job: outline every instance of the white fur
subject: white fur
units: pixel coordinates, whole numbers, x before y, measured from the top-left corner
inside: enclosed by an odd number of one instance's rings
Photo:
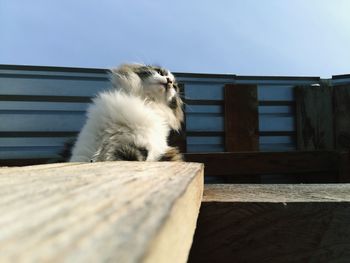
[[[143,147],[148,149],[147,161],[156,161],[168,150],[167,139],[171,127],[177,126],[175,117],[169,108],[165,105],[148,101],[143,98],[126,93],[120,90],[113,90],[102,93],[94,99],[93,104],[88,108],[87,121],[79,135],[76,143],[74,147],[70,161],[75,162],[89,162],[96,153],[101,145],[103,137],[107,134],[112,136],[117,133],[122,135],[117,139],[124,143],[132,143],[139,147]],[[139,84],[134,82],[136,89]]]

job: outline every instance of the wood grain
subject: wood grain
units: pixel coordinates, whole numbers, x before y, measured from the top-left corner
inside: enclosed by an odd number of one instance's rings
[[[298,184],[263,184],[259,185],[255,184],[214,184],[210,185],[205,185],[203,197],[203,202],[269,202],[273,203],[312,202],[335,202],[342,201],[350,202],[350,185],[344,184],[310,184],[306,185]]]
[[[258,133],[259,129],[258,110],[257,89],[256,85],[247,85],[227,84],[224,88],[224,98],[225,120],[225,145],[226,151],[259,151],[259,137]]]
[[[226,262],[348,262],[350,255],[350,228],[349,224],[350,218],[350,185],[331,185],[207,185],[205,190],[194,241],[188,262],[213,262],[217,263]]]
[[[335,128],[335,136],[336,146],[337,150],[350,150],[350,86],[349,85],[345,86],[338,86],[334,87],[334,106]]]
[[[297,133],[297,142],[299,150],[330,150],[334,148],[333,127],[333,115],[332,92],[331,87],[325,85],[320,87],[300,86],[295,88],[296,102]]]
[[[167,262],[170,258],[175,262],[186,262],[192,240],[203,190],[203,165],[190,163],[111,162],[84,164],[75,163],[43,165],[17,168],[0,168],[0,175],[0,262]]]

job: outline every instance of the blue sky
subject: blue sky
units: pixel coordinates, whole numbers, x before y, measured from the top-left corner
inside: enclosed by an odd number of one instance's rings
[[[326,77],[333,75],[350,73],[350,0],[244,0],[239,1],[231,0],[204,1],[194,0],[163,1],[159,0],[93,0],[0,0],[0,64],[13,64],[107,68],[126,62],[156,63],[178,72],[231,73],[242,75],[312,75]]]

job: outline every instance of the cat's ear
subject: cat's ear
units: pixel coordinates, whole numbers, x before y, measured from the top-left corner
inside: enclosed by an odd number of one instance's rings
[[[130,76],[132,72],[127,68],[125,66],[121,66],[121,67],[111,69],[109,73],[109,78],[111,82],[113,88],[119,89],[120,88],[128,84],[128,82],[131,76]]]
[[[140,79],[136,73],[135,74],[135,70],[141,65],[128,64],[124,64],[117,68],[111,69],[110,72],[109,77],[113,88],[120,89],[121,89],[127,92],[135,92],[140,84]]]

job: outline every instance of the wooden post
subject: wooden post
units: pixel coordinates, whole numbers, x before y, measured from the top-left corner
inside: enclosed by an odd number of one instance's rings
[[[225,85],[224,92],[225,126],[225,145],[226,151],[232,152],[233,151],[259,151],[259,138],[258,134],[259,130],[258,114],[257,85],[241,85],[229,84]]]
[[[259,129],[258,110],[257,89],[256,85],[247,85],[227,84],[224,88],[224,112],[225,134],[225,151],[230,152],[255,151],[259,151]],[[260,182],[260,175],[239,178],[240,182],[252,183],[256,183]],[[230,184],[234,182],[230,176],[225,176],[225,182]]]
[[[315,87],[309,86],[300,86],[295,88],[296,102],[297,132],[297,142],[299,150],[330,150],[334,148],[333,129],[333,120],[332,97],[332,89],[328,86]]]
[[[335,132],[335,141],[337,150],[350,150],[350,86],[349,85],[345,86],[334,86],[334,102]]]
[[[217,263],[232,262],[347,262],[350,257],[350,185],[330,185],[325,184],[321,185],[206,185],[194,240],[190,255],[189,262],[213,262]]]
[[[101,162],[89,164],[69,163],[0,169],[0,230],[0,262],[186,262],[192,241],[203,190],[203,165],[191,163],[165,162]]]

